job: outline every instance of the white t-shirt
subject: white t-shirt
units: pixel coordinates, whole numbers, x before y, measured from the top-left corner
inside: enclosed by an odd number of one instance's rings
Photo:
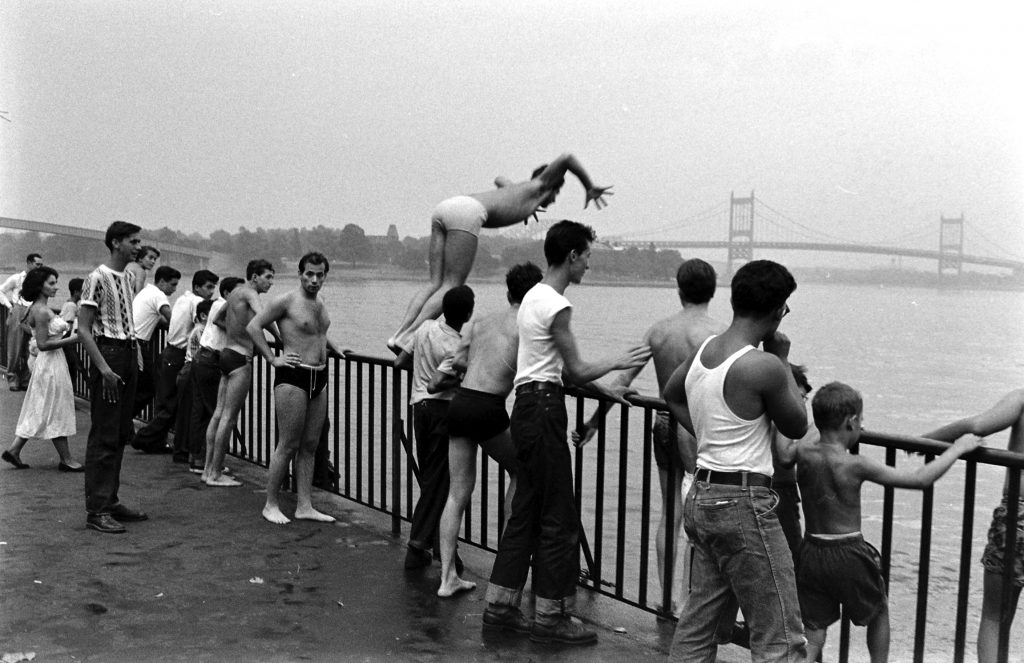
[[[190,291],[186,291],[175,302],[172,308],[170,323],[167,336],[167,344],[172,345],[185,351],[190,332],[194,326],[195,309],[202,298]]]
[[[207,348],[218,351],[222,350],[226,343],[226,331],[213,323],[218,311],[226,304],[226,299],[221,298],[214,301],[211,307],[203,333],[200,339],[200,345]]]
[[[445,357],[456,350],[461,340],[461,334],[441,320],[427,320],[417,329],[414,339],[411,403],[415,403],[426,399],[449,400],[454,396],[455,389],[432,394],[426,391],[431,378]]]
[[[546,284],[538,282],[524,297],[517,316],[519,339],[517,362],[517,372],[514,382],[515,387],[534,381],[562,384],[563,359],[555,344],[551,329],[553,319],[557,313],[572,306],[568,299]]]
[[[144,341],[149,341],[162,318],[160,311],[163,306],[170,306],[167,296],[153,284],[146,284],[135,297],[133,301],[133,317],[137,338]]]
[[[27,302],[20,297],[20,291],[28,271],[22,271],[7,278],[0,287],[0,302],[3,302],[5,306],[9,306],[13,303],[17,303],[23,306],[31,306],[31,302]]]

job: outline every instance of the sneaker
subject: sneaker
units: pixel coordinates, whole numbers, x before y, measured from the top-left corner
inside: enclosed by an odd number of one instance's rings
[[[202,475],[205,471],[205,465],[200,465],[190,464],[188,470],[190,473]]]
[[[483,612],[483,628],[486,630],[501,630],[514,632],[524,634],[530,633],[531,629],[531,623],[522,613],[518,608],[510,608],[506,613],[497,613],[488,608]]]
[[[110,508],[110,516],[114,519],[121,522],[138,522],[148,520],[148,515],[141,511],[133,510],[121,504],[117,504]]]
[[[430,550],[422,550],[409,545],[407,548],[407,554],[405,558],[404,565],[406,569],[416,569],[432,565],[432,556]]]
[[[127,529],[108,514],[94,514],[87,516],[87,528],[93,529],[102,533],[125,533]]]
[[[597,633],[584,627],[571,619],[568,615],[561,615],[553,625],[543,625],[535,621],[530,630],[530,637],[531,641],[542,643],[549,643],[553,642],[572,645],[581,645],[595,643],[597,639]]]

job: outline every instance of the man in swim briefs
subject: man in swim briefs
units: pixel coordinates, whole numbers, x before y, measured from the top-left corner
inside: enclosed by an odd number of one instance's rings
[[[271,263],[263,259],[256,259],[249,262],[246,269],[246,283],[232,290],[211,324],[224,324],[225,342],[219,358],[220,378],[216,408],[206,429],[206,455],[202,478],[206,485],[214,487],[231,487],[240,486],[241,482],[222,474],[223,464],[231,434],[234,429],[239,412],[251,386],[253,345],[245,326],[263,309],[258,295],[268,292],[273,284],[275,272]],[[271,326],[271,333],[276,335],[276,326]]]
[[[500,228],[523,222],[554,202],[562,186],[567,171],[574,174],[585,189],[585,209],[592,200],[599,211],[607,204],[604,197],[612,194],[609,187],[596,187],[580,162],[568,153],[534,170],[529,180],[516,183],[503,176],[495,178],[496,189],[449,198],[438,205],[431,218],[431,239],[429,251],[430,280],[411,300],[399,328],[386,344],[397,356],[402,350],[411,351],[413,334],[425,320],[439,317],[443,294],[451,288],[465,283],[474,261],[481,228]]]
[[[313,508],[311,494],[314,459],[327,408],[328,349],[340,353],[326,336],[331,320],[319,294],[329,269],[329,263],[325,255],[310,251],[299,260],[299,286],[275,298],[249,322],[246,328],[255,348],[275,370],[274,388],[279,436],[279,442],[272,456],[268,474],[266,503],[262,512],[264,518],[275,524],[286,524],[291,521],[281,512],[279,494],[291,460],[296,457],[297,503],[294,518],[333,523],[334,518]],[[278,325],[283,351],[281,355],[275,356],[262,331],[274,323]]]

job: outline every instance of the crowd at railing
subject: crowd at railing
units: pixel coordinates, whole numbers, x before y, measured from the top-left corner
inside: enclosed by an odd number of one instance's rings
[[[659,585],[656,567],[652,573],[652,526],[660,515],[661,501],[653,487],[658,480],[652,456],[652,430],[656,414],[667,409],[661,400],[631,395],[630,406],[615,405],[601,420],[593,446],[575,450],[575,496],[582,523],[581,551],[585,560],[579,584],[593,591],[667,619],[673,619],[671,607],[677,598],[671,576],[672,560],[679,553],[671,540],[666,542],[665,566],[668,577]],[[329,456],[336,469],[328,488],[338,495],[390,515],[393,534],[400,535],[402,521],[410,520],[417,491],[412,425],[409,413],[409,372],[396,368],[392,360],[353,353],[330,357]],[[913,661],[925,661],[933,552],[934,488],[925,489],[921,502],[916,587],[902,581],[893,587],[890,576],[898,502],[895,489],[884,488],[880,546],[883,574],[892,594],[916,594],[913,648]],[[1024,471],[1024,455],[986,447],[964,461],[961,535],[954,623],[941,625],[954,631],[953,661],[965,660],[971,572],[975,556],[974,526],[979,465]],[[253,382],[229,450],[233,455],[266,467],[276,440],[271,368],[258,356],[254,363]],[[507,478],[485,454],[480,454],[480,484],[466,513],[461,541],[494,552],[505,519],[503,499]],[[923,455],[929,461],[947,447],[934,440],[866,431],[860,439],[860,446],[883,448],[887,465],[896,465],[903,452]],[[570,419],[578,429],[584,425],[585,411],[594,411],[596,396],[570,389]],[[75,395],[88,399],[88,357],[79,349],[80,369],[74,380]],[[1009,603],[1014,540],[1009,536],[1002,579],[1004,601]],[[1006,496],[1010,506],[1019,504],[1021,471],[1010,471]],[[844,619],[839,642],[839,660],[850,660],[849,622]],[[1008,660],[1010,624],[1006,622],[1000,632],[1000,661]],[[0,348],[7,348],[7,310],[0,306]],[[668,499],[666,519],[672,522],[674,505]],[[991,506],[978,504],[985,513]]]

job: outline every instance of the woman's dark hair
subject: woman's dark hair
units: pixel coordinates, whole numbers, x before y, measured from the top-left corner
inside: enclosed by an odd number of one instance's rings
[[[51,276],[58,277],[58,272],[51,267],[44,266],[32,269],[27,274],[22,285],[20,293],[20,297],[26,301],[33,302],[40,296],[44,284]]]

